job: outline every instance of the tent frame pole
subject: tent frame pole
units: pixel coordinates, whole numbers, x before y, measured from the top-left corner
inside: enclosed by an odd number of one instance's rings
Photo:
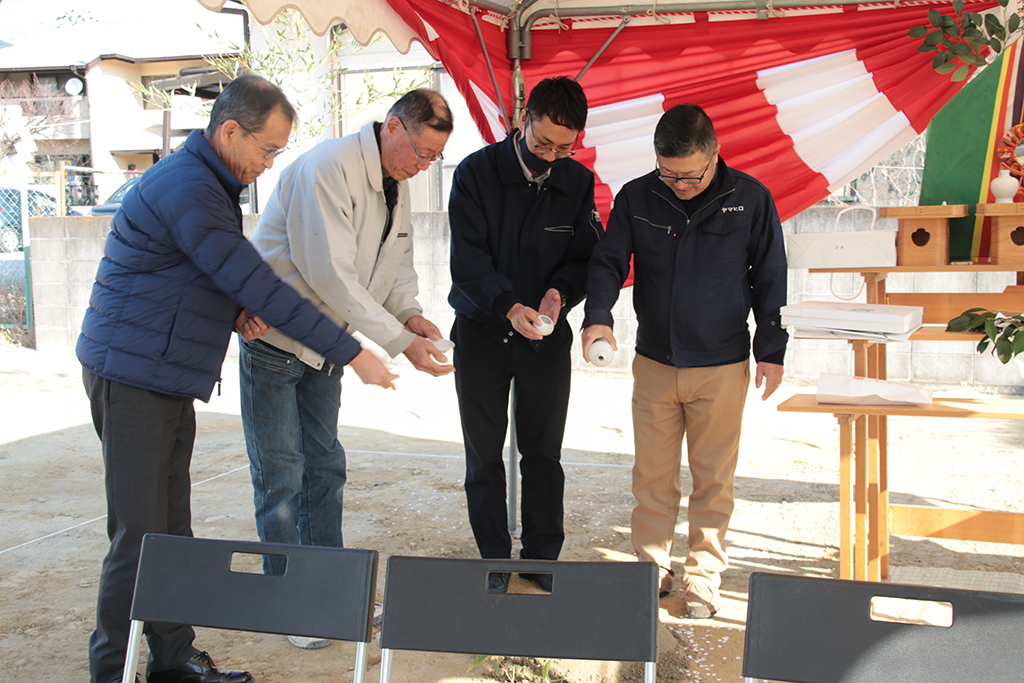
[[[620,23],[609,37],[577,75],[574,80],[578,82],[591,67],[611,43],[626,26],[631,21],[631,16],[623,16]]]
[[[510,125],[509,118],[503,103],[503,99],[500,92],[495,74],[486,46],[477,16],[477,9],[474,7],[470,7],[470,12],[485,61],[488,72],[490,76],[497,100],[498,105],[505,128],[506,133],[510,133],[512,129]]]
[[[772,18],[772,11],[820,6],[839,6],[869,4],[863,0],[836,0],[826,3],[803,0],[774,0],[770,3],[765,0],[721,0],[712,2],[627,5],[616,7],[588,8],[545,8],[528,15],[528,9],[540,0],[524,0],[516,5],[514,11],[486,0],[469,0],[470,10],[487,11],[504,16],[511,21],[508,27],[509,35],[509,59],[530,59],[532,55],[532,28],[534,23],[542,18],[602,17],[631,17],[655,13],[659,15],[746,10],[755,10],[760,21]]]

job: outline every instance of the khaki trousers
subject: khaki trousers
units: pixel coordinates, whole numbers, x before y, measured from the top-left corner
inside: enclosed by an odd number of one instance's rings
[[[728,565],[724,540],[734,505],[733,480],[737,462],[742,415],[750,376],[749,362],[714,367],[678,368],[637,355],[633,363],[634,385],[632,405],[635,442],[635,462],[633,470],[633,491],[637,504],[633,512],[631,535],[635,552],[641,561],[653,561],[666,570],[671,570],[671,554],[681,497],[680,476],[682,438],[686,435],[688,460],[693,486],[688,502],[689,554],[684,562],[685,582],[701,581],[719,588],[720,574]]]

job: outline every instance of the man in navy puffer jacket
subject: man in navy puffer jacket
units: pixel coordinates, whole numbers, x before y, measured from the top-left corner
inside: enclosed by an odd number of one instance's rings
[[[376,357],[278,278],[242,234],[242,216],[238,201],[242,189],[255,181],[287,144],[296,113],[281,90],[260,77],[249,75],[233,80],[216,100],[206,134],[194,130],[181,149],[152,167],[128,196],[113,219],[77,346],[95,427],[103,446],[110,546],[100,577],[96,629],[90,640],[90,669],[93,683],[121,681],[128,641],[129,616],[142,538],[147,532],[191,536],[189,466],[196,429],[193,399],[208,401],[219,376],[233,328],[250,340],[277,328],[323,355],[331,364],[350,365],[365,383],[391,387],[395,378]],[[189,625],[146,624],[150,653],[147,682],[244,683],[253,679],[247,672],[218,670],[207,655],[193,647],[194,631]]]

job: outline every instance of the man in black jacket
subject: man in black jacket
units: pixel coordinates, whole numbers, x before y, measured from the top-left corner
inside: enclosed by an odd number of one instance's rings
[[[450,202],[452,288],[448,299],[457,314],[453,329],[455,377],[467,457],[466,488],[470,521],[482,558],[510,558],[512,547],[506,510],[506,486],[502,450],[506,432],[510,381],[515,378],[515,428],[522,459],[522,558],[557,560],[564,538],[562,518],[564,479],[560,458],[570,387],[570,350],[573,337],[564,315],[584,298],[588,261],[602,229],[594,205],[594,174],[572,159],[587,116],[587,100],[580,86],[567,77],[542,80],[530,93],[524,128],[466,158],[455,171]],[[508,574],[494,574],[489,581],[489,591],[507,592]],[[525,576],[550,591],[550,574]],[[547,336],[538,327],[545,315],[555,324]]]
[[[664,597],[672,588],[671,552],[681,495],[679,470],[684,433],[693,487],[688,503],[689,553],[683,565],[689,617],[710,618],[719,608],[720,573],[728,567],[724,541],[733,508],[733,476],[736,468],[742,415],[749,379],[750,336],[746,322],[752,309],[757,323],[752,348],[756,362],[755,387],[765,384],[765,400],[781,383],[787,335],[780,325],[779,309],[786,303],[787,269],[781,225],[771,194],[758,180],[725,165],[710,117],[697,105],[674,105],[660,118],[654,137],[657,169],[626,184],[616,197],[606,236],[596,248],[590,266],[582,346],[588,360],[591,343],[604,336],[616,349],[611,308],[634,260],[634,305],[638,318],[633,401],[635,448],[633,490],[637,503],[632,516],[631,539],[639,559],[656,562],[661,569],[660,593]]]

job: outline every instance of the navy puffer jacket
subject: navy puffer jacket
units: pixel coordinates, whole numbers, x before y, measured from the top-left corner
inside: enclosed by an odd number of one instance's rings
[[[113,219],[76,350],[83,366],[100,376],[129,385],[168,394],[209,400],[216,383],[237,316],[242,307],[341,366],[351,361],[361,350],[359,343],[278,278],[244,236],[238,199],[243,187],[199,131],[192,132],[183,148],[153,166],[128,196]]]

